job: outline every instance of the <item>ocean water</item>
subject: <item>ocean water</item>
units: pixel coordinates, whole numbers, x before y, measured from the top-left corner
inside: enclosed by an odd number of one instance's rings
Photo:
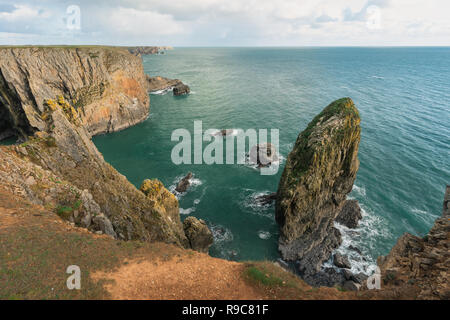
[[[352,231],[338,225],[343,233],[344,243],[339,250],[350,255],[354,271],[370,271],[378,255],[386,254],[404,231],[419,235],[426,234],[436,218],[441,214],[445,185],[450,182],[450,48],[178,48],[163,55],[143,56],[144,69],[147,74],[180,79],[191,87],[192,94],[175,98],[171,92],[151,95],[150,117],[145,122],[120,132],[95,137],[94,142],[107,160],[138,187],[145,178],[157,178],[173,190],[176,182],[190,171],[194,173],[193,187],[179,198],[182,220],[190,214],[206,220],[214,232],[215,242],[210,251],[211,255],[234,260],[278,259],[277,244],[278,232],[274,217],[274,206],[262,207],[254,201],[255,196],[276,191],[284,162],[298,135],[313,117],[332,101],[342,97],[351,97],[360,111],[362,131],[359,155],[360,167],[353,191],[348,197],[359,199],[364,216],[358,229]],[[172,130],[184,128],[193,133],[193,120],[203,120],[203,128],[279,129],[282,160],[278,175],[262,176],[254,168],[244,165],[176,165],[171,162],[171,150],[178,143],[171,141]],[[347,248],[351,245],[361,248],[363,257]]]

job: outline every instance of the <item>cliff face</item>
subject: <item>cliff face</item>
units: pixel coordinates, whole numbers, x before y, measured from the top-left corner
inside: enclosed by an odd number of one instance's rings
[[[145,87],[145,77],[140,59],[122,49],[93,47],[89,48],[21,48],[0,50],[0,108],[2,115],[2,130],[11,130],[26,140],[22,145],[1,148],[0,167],[0,181],[12,191],[25,194],[33,201],[55,210],[62,216],[80,226],[102,231],[120,239],[137,239],[147,241],[164,241],[187,247],[188,243],[180,219],[177,201],[160,203],[160,199],[151,199],[138,190],[104,160],[90,139],[92,134],[122,129],[145,119],[148,114],[149,99]]]
[[[357,157],[360,135],[360,120],[358,112],[352,100],[347,97],[333,102],[311,121],[306,129],[299,135],[292,151],[289,155],[278,187],[276,206],[276,219],[280,227],[279,249],[284,259],[298,262],[301,273],[306,277],[316,274],[320,269],[321,265],[329,258],[333,249],[339,246],[341,240],[339,231],[333,227],[333,223],[344,203],[347,195],[351,190],[355,179],[359,164]]]
[[[389,287],[398,288],[408,284],[412,284],[420,288],[417,298],[422,299],[450,299],[450,272],[449,274],[450,263],[450,186],[446,186],[442,216],[436,220],[428,235],[422,238],[406,233],[400,238],[387,256],[379,257],[377,262],[379,266],[383,280],[382,286]]]
[[[81,121],[88,133],[92,135],[120,130],[142,121],[149,115],[149,99],[146,86],[146,80],[141,61],[138,57],[132,56],[125,49],[96,47],[88,48],[31,48],[6,48],[0,49],[0,90],[2,99],[0,111],[9,121],[1,121],[0,133],[12,127],[16,129],[18,135],[26,135],[38,130],[46,130],[46,124],[40,115],[46,110],[45,101],[62,95],[77,111]]]

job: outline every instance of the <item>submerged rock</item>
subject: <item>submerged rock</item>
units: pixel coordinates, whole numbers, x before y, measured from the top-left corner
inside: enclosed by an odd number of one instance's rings
[[[360,219],[362,219],[361,209],[357,200],[346,200],[340,212],[335,221],[349,228],[356,228],[358,225]]]
[[[175,189],[177,192],[182,193],[186,192],[187,189],[190,185],[190,180],[193,176],[193,175],[190,171],[184,178],[179,181]]]
[[[280,228],[279,249],[284,260],[298,261],[303,276],[311,278],[318,274],[324,262],[330,258],[332,251],[340,245],[341,239],[339,231],[333,227],[334,221],[343,207],[347,194],[351,191],[359,165],[357,156],[360,139],[360,121],[359,114],[352,100],[348,98],[343,98],[332,103],[328,106],[308,124],[307,128],[299,135],[293,149],[289,155],[278,188],[276,204],[276,219]]]
[[[206,221],[190,216],[184,220],[183,225],[184,230],[187,238],[189,239],[190,247],[194,250],[207,253],[210,247],[213,243],[213,237],[212,233],[205,222]]]

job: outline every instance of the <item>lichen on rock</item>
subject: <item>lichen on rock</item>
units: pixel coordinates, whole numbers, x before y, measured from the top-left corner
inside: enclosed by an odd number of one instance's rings
[[[360,139],[360,119],[358,111],[350,98],[343,98],[332,103],[328,106],[308,124],[307,128],[299,135],[291,152],[286,161],[286,165],[279,184],[276,203],[276,219],[280,228],[279,248],[284,259],[298,262],[302,273],[309,276],[313,275],[318,272],[324,261],[328,260],[333,250],[340,245],[341,239],[339,231],[333,227],[333,223],[345,201],[347,194],[351,191],[359,165],[357,156]]]
[[[194,250],[207,253],[210,247],[213,243],[213,236],[205,221],[191,216],[185,219],[183,223],[183,227],[190,244],[190,247]]]

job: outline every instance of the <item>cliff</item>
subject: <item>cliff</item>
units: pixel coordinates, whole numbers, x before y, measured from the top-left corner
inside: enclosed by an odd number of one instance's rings
[[[307,128],[299,135],[291,152],[287,158],[286,164],[278,187],[276,205],[276,219],[280,228],[279,249],[284,259],[298,262],[299,270],[303,277],[313,283],[313,277],[318,273],[323,263],[330,258],[331,252],[341,244],[341,237],[339,231],[333,227],[334,220],[338,215],[346,200],[346,195],[351,191],[359,165],[357,156],[360,139],[360,120],[358,112],[352,100],[347,97],[333,102],[328,106],[308,124]]]
[[[24,48],[0,48],[0,91],[2,99],[1,114],[9,115],[0,124],[0,133],[11,127],[15,129],[17,135],[24,137],[37,131],[46,131],[46,122],[41,116],[46,108],[46,100],[62,96],[76,109],[83,125],[91,135],[121,130],[144,120],[149,115],[149,98],[147,92],[146,79],[140,58],[131,55],[125,50],[117,48],[85,47],[78,48],[64,47],[60,48],[46,47],[28,47]]]
[[[450,299],[450,272],[449,274],[450,263],[450,186],[447,186],[445,192],[442,216],[437,219],[427,235],[422,238],[406,233],[399,239],[388,255],[379,257],[377,262],[379,266],[383,280],[382,286],[389,288],[399,288],[408,285],[414,285],[419,287],[417,298],[422,299]]]
[[[149,100],[141,60],[123,49],[102,47],[62,48],[6,48],[0,49],[0,96],[1,132],[11,131],[26,142],[20,145],[1,148],[0,167],[0,182],[13,193],[26,195],[31,200],[55,211],[62,217],[77,225],[124,240],[161,241],[189,247],[180,219],[177,201],[174,196],[172,200],[150,197],[138,190],[105,161],[90,139],[95,134],[123,129],[145,119],[149,112]]]

